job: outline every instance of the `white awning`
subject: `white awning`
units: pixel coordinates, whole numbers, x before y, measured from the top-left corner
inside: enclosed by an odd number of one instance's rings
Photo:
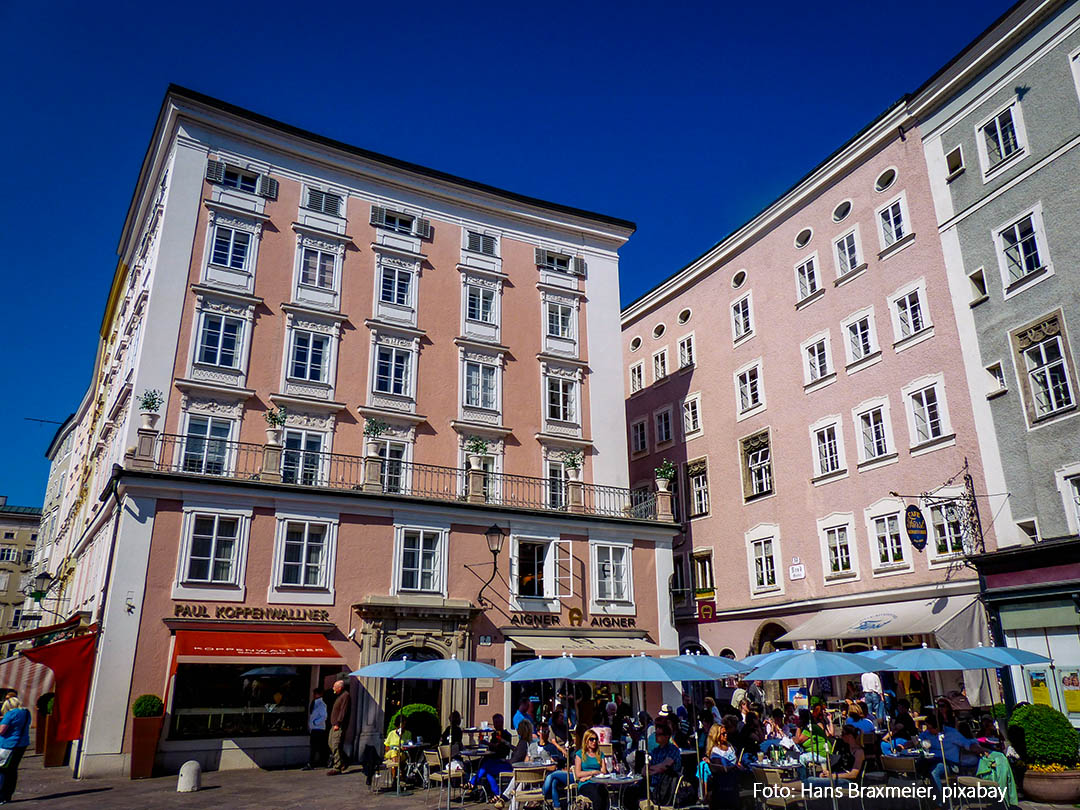
[[[963,595],[881,604],[823,610],[802,624],[780,637],[779,641],[794,641],[866,638],[923,634],[935,634],[975,601],[975,595]]]
[[[507,634],[507,638],[520,648],[532,650],[538,653],[567,653],[579,656],[613,656],[645,653],[651,655],[655,655],[675,652],[671,650],[665,650],[657,645],[642,638],[613,636],[586,636],[564,637],[549,635],[527,635]]]

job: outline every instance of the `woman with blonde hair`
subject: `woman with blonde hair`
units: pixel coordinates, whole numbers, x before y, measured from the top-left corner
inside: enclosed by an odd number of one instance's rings
[[[739,778],[737,758],[735,747],[729,740],[729,728],[727,724],[720,723],[712,725],[709,731],[706,746],[707,759],[702,764],[707,771],[706,778],[706,797],[710,808],[736,807],[738,803],[738,792]]]
[[[0,707],[0,783],[0,804],[10,802],[16,789],[19,764],[29,743],[30,712],[23,707],[17,695],[11,694]]]
[[[604,786],[593,781],[596,776],[607,773],[607,766],[604,758],[599,750],[599,737],[595,730],[591,728],[583,734],[581,748],[576,752],[573,759],[574,778],[578,786],[578,793],[590,799],[594,810],[608,810],[609,802],[608,792]]]

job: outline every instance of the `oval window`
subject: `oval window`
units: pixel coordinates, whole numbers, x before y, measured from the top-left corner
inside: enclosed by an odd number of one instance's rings
[[[636,352],[640,347],[642,342],[640,337],[635,337],[630,341],[629,347],[631,352]]]
[[[879,192],[886,190],[895,182],[897,174],[895,169],[889,168],[882,173],[877,179],[875,183],[875,189]]]
[[[655,326],[652,334],[654,338],[658,338],[662,337],[666,330],[665,324],[661,323]]]
[[[678,322],[681,324],[685,324],[690,318],[692,314],[691,310],[688,308],[681,311],[678,316]]]
[[[741,270],[734,274],[731,283],[733,288],[737,288],[741,287],[744,283],[746,278],[746,270]]]
[[[833,221],[838,223],[844,220],[850,213],[852,208],[852,204],[850,200],[845,200],[838,205],[834,210],[832,216]]]
[[[805,228],[796,235],[795,242],[795,246],[798,248],[804,248],[810,241],[813,234],[812,229],[808,228]]]

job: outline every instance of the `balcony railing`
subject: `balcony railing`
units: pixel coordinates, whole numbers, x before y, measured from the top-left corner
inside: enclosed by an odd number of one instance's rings
[[[469,500],[469,470],[380,457],[377,483],[366,480],[365,457],[286,447],[277,448],[216,438],[164,434],[157,437],[151,469],[163,472],[243,480],[264,480],[299,486],[340,490],[373,491],[416,498],[473,503],[644,520],[658,520],[656,493],[580,482],[474,470],[471,474],[481,476],[480,494]],[[267,458],[268,451],[280,456],[280,463],[273,468],[273,456]]]

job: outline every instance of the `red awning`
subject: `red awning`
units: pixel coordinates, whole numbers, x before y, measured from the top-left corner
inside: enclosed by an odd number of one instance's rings
[[[177,630],[173,660],[177,663],[250,663],[284,661],[294,664],[336,664],[344,661],[343,657],[324,635],[315,633],[289,633]]]
[[[40,647],[22,650],[21,654],[30,660],[50,668],[54,673],[56,698],[54,704],[54,711],[57,715],[57,741],[67,741],[81,739],[83,721],[87,707],[97,634],[89,633]]]

